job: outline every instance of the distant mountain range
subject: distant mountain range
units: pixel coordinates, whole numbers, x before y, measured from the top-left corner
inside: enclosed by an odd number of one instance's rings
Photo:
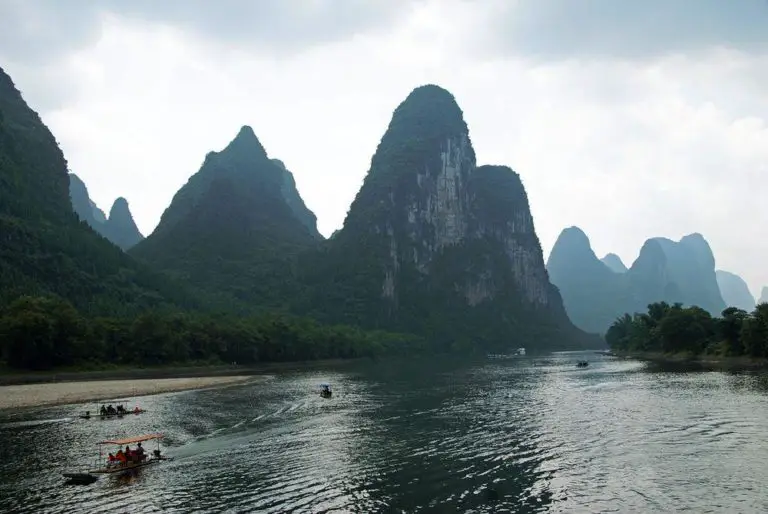
[[[591,332],[604,333],[617,317],[627,312],[645,312],[647,304],[662,301],[702,307],[713,315],[720,315],[727,305],[750,311],[756,306],[744,280],[734,274],[721,270],[715,271],[715,258],[708,243],[702,235],[697,233],[687,235],[677,242],[661,237],[648,239],[641,248],[639,256],[628,269],[618,256],[611,253],[599,260],[593,252],[588,237],[578,227],[569,227],[560,234],[549,256],[547,267],[552,281],[560,291],[569,316],[578,327]]]

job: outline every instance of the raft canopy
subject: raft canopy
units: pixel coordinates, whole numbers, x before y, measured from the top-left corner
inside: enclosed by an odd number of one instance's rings
[[[101,441],[99,444],[102,444],[127,445],[150,440],[159,439],[163,438],[163,434],[157,433],[155,434],[150,434],[137,436],[126,438]]]

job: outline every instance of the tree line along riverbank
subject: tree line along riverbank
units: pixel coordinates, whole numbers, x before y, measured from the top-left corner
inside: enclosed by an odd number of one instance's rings
[[[763,365],[768,363],[768,304],[759,304],[751,313],[734,307],[725,308],[721,316],[713,316],[707,311],[696,306],[684,307],[678,303],[670,305],[666,302],[658,302],[649,305],[646,313],[626,314],[616,320],[607,330],[605,340],[616,355],[640,357],[645,359],[730,363],[748,365]]]
[[[259,314],[246,317],[193,312],[151,311],[133,318],[85,317],[66,300],[51,296],[25,296],[0,309],[0,353],[6,371],[64,369],[71,371],[99,368],[105,365],[119,367],[146,366],[182,366],[189,363],[215,365],[235,363],[246,366],[263,363],[341,359],[403,354],[418,355],[427,351],[427,342],[417,336],[365,330],[345,325],[322,325],[310,319],[280,314]]]

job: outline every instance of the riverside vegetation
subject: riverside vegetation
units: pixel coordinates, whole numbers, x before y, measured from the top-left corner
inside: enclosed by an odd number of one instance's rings
[[[121,365],[145,365],[178,364],[191,362],[252,364],[260,362],[296,361],[317,359],[365,357],[406,353],[417,354],[425,349],[427,343],[415,336],[375,331],[367,331],[343,325],[321,325],[310,319],[286,315],[218,316],[196,312],[149,312],[133,317],[84,317],[69,302],[57,297],[41,297],[23,296],[0,311],[0,339],[9,367],[20,369],[43,370],[59,367],[106,363]]]
[[[626,314],[619,318],[611,325],[606,334],[606,341],[613,350],[621,352],[640,353],[683,354],[693,357],[703,356],[726,357],[746,357],[754,359],[768,359],[768,303],[759,303],[751,313],[735,307],[729,307],[722,311],[722,315],[718,317],[697,306],[684,307],[679,303],[656,302],[649,305],[646,313]]]

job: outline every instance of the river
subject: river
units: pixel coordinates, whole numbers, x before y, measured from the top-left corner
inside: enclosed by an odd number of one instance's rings
[[[87,406],[74,405],[0,412],[0,512],[98,513],[141,512],[617,512],[768,512],[768,381],[763,374],[670,371],[637,361],[620,360],[591,353],[559,353],[544,357],[468,362],[441,359],[351,363],[307,370],[280,371],[265,383],[143,397],[137,400],[147,413],[120,421],[82,420],[75,416]],[[173,458],[127,478],[105,477],[88,486],[66,486],[60,473],[91,461],[97,440],[158,431],[165,433],[165,453]],[[320,381],[334,385],[334,397],[325,400],[315,392]],[[580,370],[573,365],[578,359],[587,358],[591,366]]]

